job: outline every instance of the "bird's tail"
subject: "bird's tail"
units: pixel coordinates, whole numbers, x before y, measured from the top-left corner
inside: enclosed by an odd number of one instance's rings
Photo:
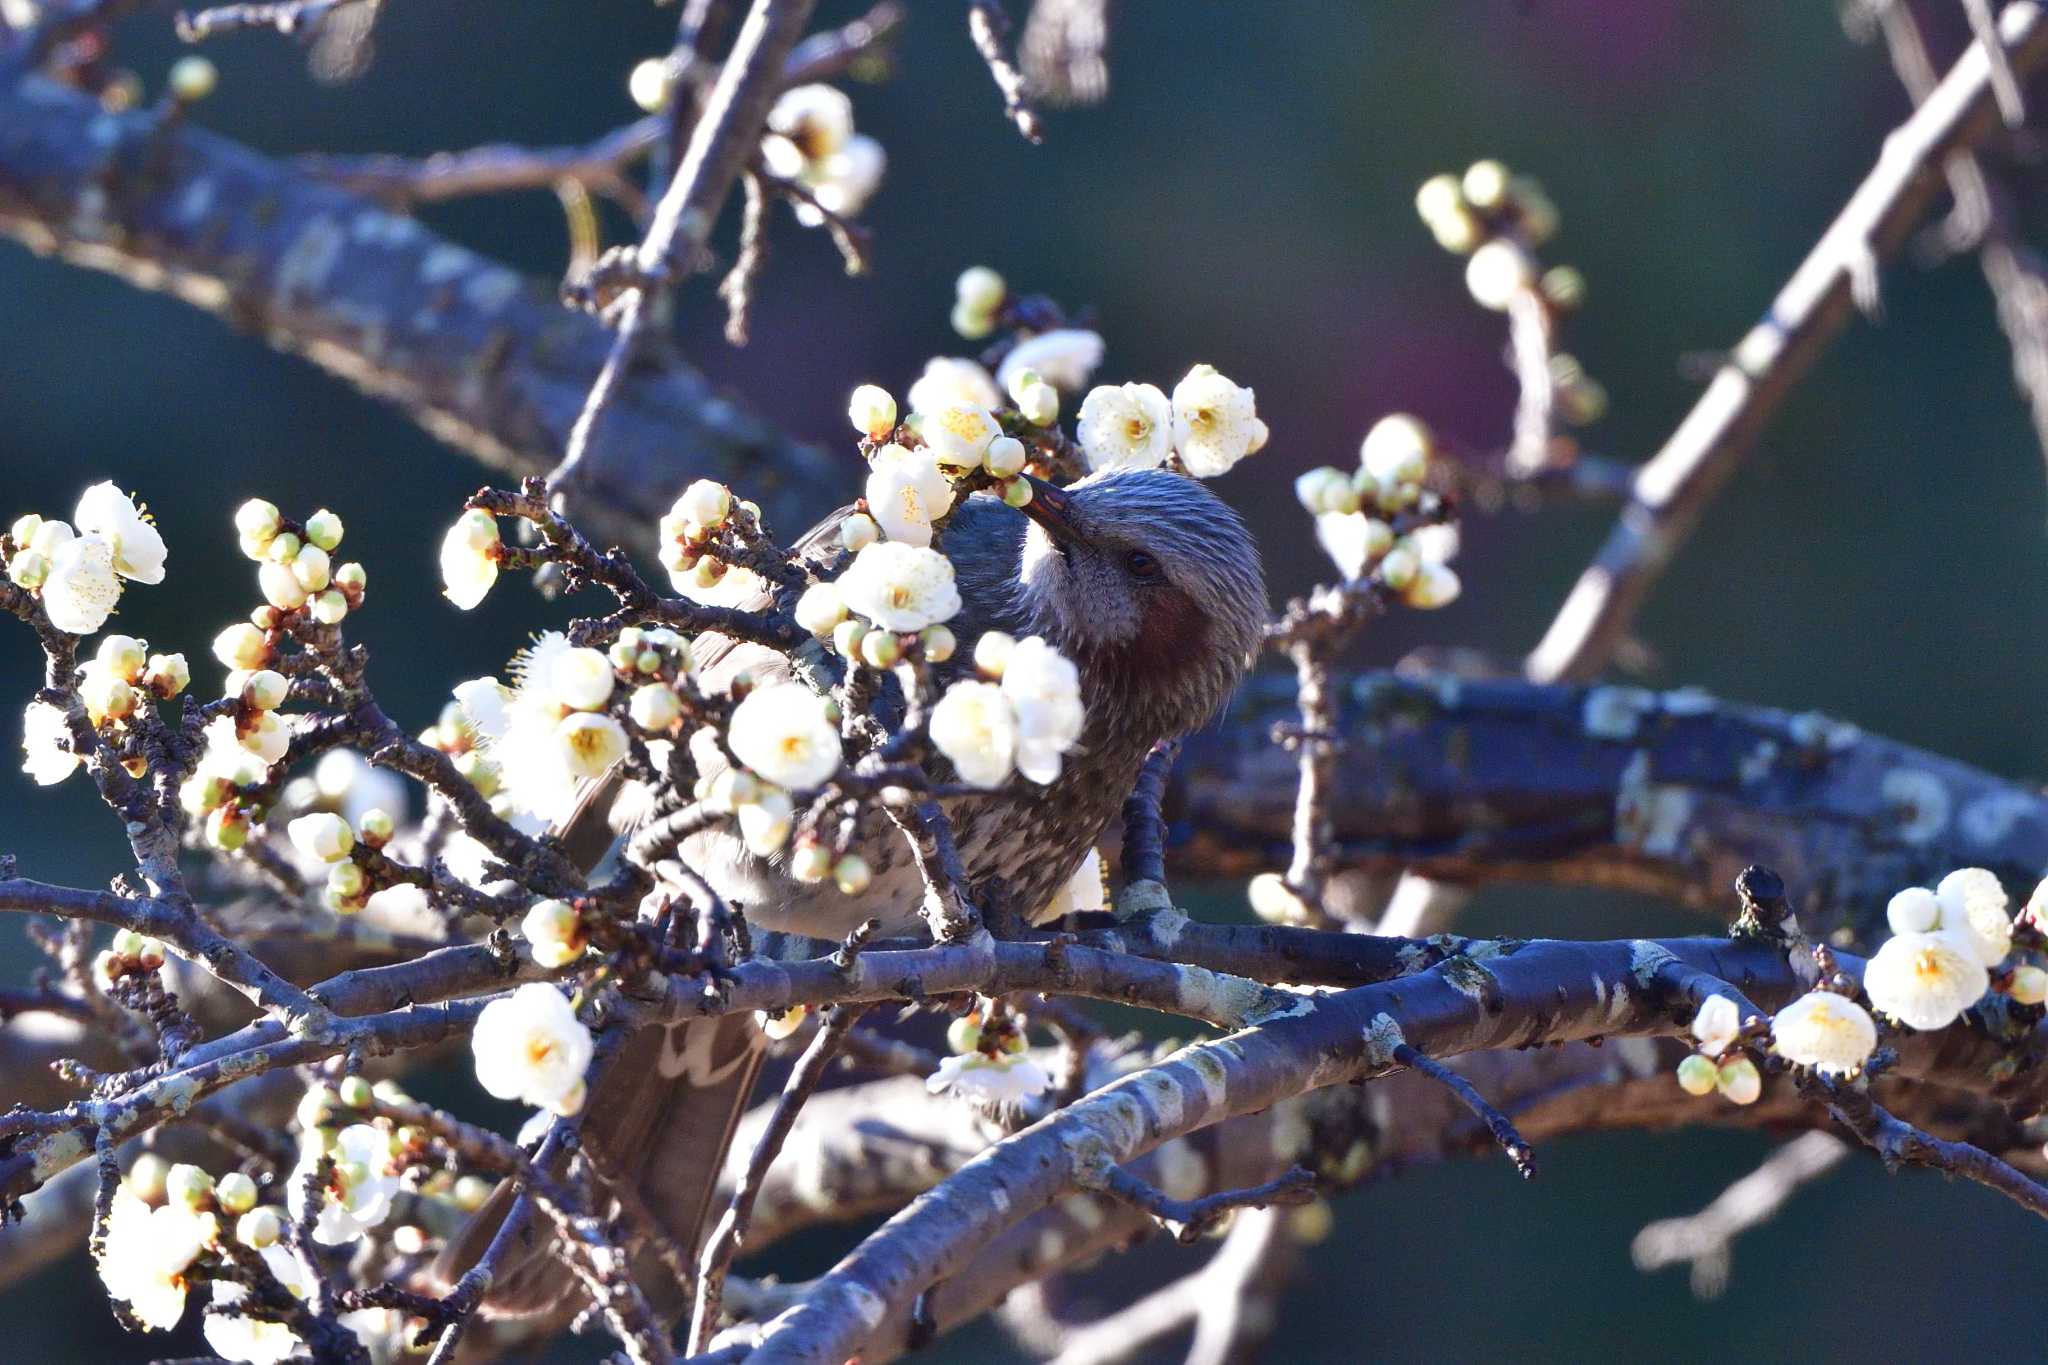
[[[674,1245],[694,1264],[731,1138],[753,1090],[763,1052],[762,1036],[749,1015],[733,1015],[644,1028],[626,1040],[589,1095],[582,1131],[583,1146],[607,1182],[633,1193]],[[502,1254],[480,1309],[492,1318],[569,1317],[583,1305],[581,1291],[545,1218],[529,1219],[516,1242]],[[449,1287],[483,1256],[518,1195],[510,1181],[503,1184],[440,1253],[432,1278]],[[691,1292],[651,1256],[643,1256],[634,1268],[656,1311],[672,1319],[687,1313]]]

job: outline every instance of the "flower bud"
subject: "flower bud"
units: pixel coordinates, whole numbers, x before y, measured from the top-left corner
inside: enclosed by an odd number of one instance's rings
[[[732,504],[731,491],[724,485],[708,479],[699,479],[689,485],[678,499],[674,509],[688,523],[707,528],[715,528],[723,524],[729,516]]]
[[[48,556],[37,550],[27,549],[19,552],[7,563],[7,571],[10,579],[23,588],[32,590],[42,587],[47,580],[51,565]]]
[[[973,663],[980,674],[991,680],[999,680],[1017,643],[1013,637],[1000,631],[987,631],[977,639],[973,654]]]
[[[264,1206],[243,1214],[236,1223],[235,1234],[238,1241],[252,1249],[261,1250],[276,1245],[281,1238],[285,1222],[276,1208]]]
[[[840,893],[850,896],[857,896],[867,889],[872,879],[871,869],[867,862],[857,854],[849,853],[838,859],[833,868],[833,877]]]
[[[344,530],[342,520],[333,512],[324,508],[315,512],[305,523],[306,538],[316,547],[325,552],[331,552],[337,548],[343,537]]]
[[[1004,278],[991,267],[977,265],[965,269],[956,280],[956,303],[976,313],[991,314],[1001,307],[1006,297],[1007,287]]]
[[[882,630],[871,630],[864,635],[861,642],[861,657],[864,662],[877,669],[889,669],[901,660],[903,652],[900,640],[894,633]]]
[[[133,684],[142,680],[147,664],[147,654],[143,642],[131,636],[115,634],[104,637],[97,650],[96,661],[102,668],[125,682]]]
[[[232,1171],[223,1175],[216,1183],[214,1191],[215,1202],[223,1212],[233,1215],[247,1214],[254,1209],[258,1196],[258,1188],[251,1177],[241,1171]]]
[[[998,436],[992,440],[984,455],[984,466],[992,476],[1005,479],[1012,478],[1023,469],[1028,458],[1026,449],[1022,442],[1011,436]]]
[[[2032,1006],[2040,1005],[2048,1000],[2048,971],[2031,964],[2024,964],[2015,968],[2005,993],[2018,1004]]]
[[[1582,307],[1588,288],[1583,274],[1576,266],[1560,265],[1547,270],[1541,278],[1540,287],[1545,299],[1559,310],[1570,311]]]
[[[931,663],[944,663],[951,659],[957,650],[957,638],[950,628],[942,624],[936,624],[925,628],[920,634],[919,641],[924,658]]]
[[[1688,1094],[1698,1097],[1712,1093],[1717,1088],[1719,1071],[1712,1060],[1698,1053],[1691,1053],[1677,1066],[1676,1077],[1679,1084]]]
[[[174,99],[181,104],[195,103],[206,98],[218,87],[218,70],[212,61],[202,56],[188,55],[177,60],[172,66],[168,75],[167,88]]]
[[[681,701],[674,689],[665,683],[653,682],[638,687],[631,695],[628,708],[629,716],[641,730],[651,733],[664,733],[677,723],[682,713]]]
[[[840,589],[833,583],[816,583],[807,588],[799,598],[794,612],[797,623],[816,637],[823,638],[832,634],[835,627],[847,617],[847,609]]]
[[[871,516],[857,512],[848,515],[841,523],[840,536],[842,543],[848,550],[857,552],[879,539],[879,527]]]
[[[287,565],[270,562],[266,562],[259,566],[258,583],[267,603],[281,611],[292,611],[304,605],[308,595],[304,586]]]
[[[853,391],[849,404],[848,415],[855,430],[875,440],[883,439],[893,430],[897,419],[897,406],[893,396],[877,385],[863,383]]]
[[[1456,572],[1446,565],[1432,561],[1424,561],[1403,593],[1403,600],[1410,607],[1422,610],[1432,610],[1448,606],[1457,599],[1461,590],[1461,583]]]
[[[344,564],[333,573],[333,586],[347,593],[358,594],[366,590],[366,572],[360,563],[350,562]]]
[[[1754,1062],[1747,1057],[1739,1057],[1721,1066],[1717,1078],[1718,1087],[1725,1098],[1736,1105],[1747,1105],[1756,1101],[1761,1095],[1761,1076]]]
[[[189,668],[183,654],[150,655],[145,668],[143,682],[155,696],[161,699],[169,699],[178,695],[190,684]]]
[[[288,696],[289,684],[282,674],[270,669],[259,669],[249,673],[243,682],[240,691],[241,699],[249,706],[262,711],[274,710],[284,704]]]
[[[1466,205],[1458,177],[1449,173],[1440,173],[1425,181],[1416,192],[1415,205],[1418,216],[1425,225],[1433,225],[1447,214],[1462,211]]]
[[[1025,420],[1035,426],[1048,427],[1057,421],[1060,409],[1059,391],[1049,382],[1039,380],[1022,386],[1016,396],[1018,410]]]
[[[195,1165],[181,1163],[170,1166],[165,1185],[166,1196],[170,1203],[196,1210],[207,1206],[212,1200],[214,1183],[210,1175]]]
[[[636,64],[629,75],[628,92],[634,104],[647,114],[657,114],[667,108],[672,97],[675,81],[667,59],[650,57]]]
[[[271,650],[264,633],[249,623],[237,623],[221,632],[213,641],[213,653],[220,662],[231,669],[254,669],[266,665],[271,659]]]
[[[795,1035],[801,1028],[809,1013],[808,1006],[795,1005],[779,1012],[758,1011],[756,1017],[765,1036],[771,1040],[780,1041]]]
[[[309,593],[315,593],[327,588],[331,580],[332,565],[328,552],[315,544],[306,544],[291,561],[291,571],[303,588]]]
[[[978,1051],[982,1038],[982,1030],[978,1016],[970,1014],[955,1017],[948,1026],[946,1037],[949,1048],[956,1054],[966,1054]]]
[[[980,340],[986,338],[994,331],[995,318],[992,313],[975,310],[963,302],[954,304],[949,320],[954,331],[965,340]]]
[[[136,692],[128,683],[109,673],[96,669],[90,671],[79,688],[79,694],[90,720],[97,726],[111,719],[122,719],[134,713],[137,703]]]
[[[1000,493],[1005,504],[1013,508],[1020,509],[1028,505],[1032,500],[1034,493],[1033,487],[1027,480],[1020,478],[1011,478],[1000,485]]]
[[[269,562],[280,564],[288,564],[297,554],[304,544],[296,533],[285,531],[278,534],[270,541],[265,551],[264,558]]]
[[[330,590],[321,593],[313,599],[310,610],[315,620],[322,625],[337,625],[348,616],[349,608],[347,598],[340,591]]]
[[[865,622],[855,618],[842,621],[834,628],[832,636],[835,650],[850,663],[859,663],[861,659],[861,647],[868,628]]]
[[[395,834],[395,822],[393,816],[383,808],[371,808],[362,812],[355,822],[358,836],[363,844],[371,848],[382,848]]]
[[[249,826],[245,817],[233,807],[222,805],[213,809],[207,818],[206,832],[209,843],[225,852],[233,852],[239,849],[246,843],[249,833]]]
[[[366,887],[367,877],[362,867],[353,861],[336,863],[330,868],[326,884],[327,897],[335,902],[351,901],[362,897]]]
[[[43,525],[45,520],[38,514],[30,513],[17,518],[11,525],[8,535],[17,548],[29,545]]]
[[[1412,549],[1405,545],[1398,543],[1382,557],[1377,576],[1389,588],[1397,592],[1404,592],[1415,580],[1421,568],[1421,561]]]
[[[1479,246],[1468,262],[1466,276],[1468,290],[1476,302],[1488,310],[1505,311],[1517,295],[1533,287],[1535,279],[1533,265],[1526,251],[1518,243],[1496,238]]]
[[[163,1203],[167,1193],[166,1185],[171,1166],[163,1157],[153,1152],[144,1152],[137,1156],[124,1179],[123,1184],[135,1197],[153,1205]]]
[[[234,514],[234,524],[239,536],[266,544],[278,534],[281,524],[281,513],[276,505],[264,499],[254,498],[243,503]]]
[[[493,1190],[492,1183],[474,1175],[465,1175],[456,1180],[452,1193],[452,1199],[457,1208],[465,1212],[474,1212],[482,1206]]]
[[[797,881],[805,883],[818,883],[831,874],[834,859],[830,850],[814,840],[805,840],[797,845],[790,859],[790,873]]]
[[[354,845],[354,833],[342,816],[327,812],[316,812],[292,820],[288,827],[289,837],[296,848],[305,856],[327,864],[337,863],[348,856]]]
[[[1308,906],[1279,873],[1267,872],[1254,877],[1247,887],[1248,902],[1255,915],[1267,923],[1300,926],[1312,923],[1315,917]]]
[[[1490,211],[1504,204],[1507,195],[1509,176],[1507,168],[1499,160],[1487,159],[1475,163],[1468,168],[1460,184],[1463,197],[1470,205],[1483,211]]]

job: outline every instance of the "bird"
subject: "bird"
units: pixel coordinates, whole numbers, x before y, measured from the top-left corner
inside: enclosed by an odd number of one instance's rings
[[[943,802],[964,865],[969,899],[1031,921],[1041,915],[1115,818],[1154,746],[1198,729],[1224,708],[1260,650],[1269,607],[1257,545],[1235,510],[1195,479],[1165,469],[1111,469],[1063,488],[1029,475],[1033,495],[1021,510],[986,492],[962,500],[939,544],[954,565],[962,609],[949,623],[961,645],[947,676],[965,676],[975,641],[986,631],[1044,638],[1077,666],[1085,714],[1083,731],[1053,782],[1021,800],[1013,793],[947,797]],[[588,1096],[581,1142],[609,1184],[627,1186],[686,1256],[699,1246],[734,1129],[751,1095],[765,1045],[751,1016],[731,1015],[644,1027],[627,1038]],[[836,940],[872,918],[882,934],[921,932],[924,884],[904,836],[879,808],[859,815],[851,844],[873,870],[869,884],[856,896],[790,876],[786,854],[754,855],[735,831],[718,827],[687,839],[677,854],[755,929]],[[480,1310],[490,1318],[565,1318],[580,1306],[580,1290],[553,1250],[548,1231],[530,1219],[517,1244],[504,1249]],[[615,772],[592,783],[556,833],[570,858],[593,869],[636,813]],[[701,637],[692,648],[702,686],[716,693],[745,669],[757,684],[789,676],[789,659],[765,646]],[[483,1255],[515,1198],[508,1183],[444,1247],[431,1278],[447,1287]],[[848,558],[840,534],[849,506],[827,517],[794,547],[800,563],[827,577]],[[685,1311],[689,1286],[663,1285],[655,1306],[670,1314]],[[771,589],[747,606],[760,610],[778,601]],[[952,776],[943,758],[933,758],[935,780]]]

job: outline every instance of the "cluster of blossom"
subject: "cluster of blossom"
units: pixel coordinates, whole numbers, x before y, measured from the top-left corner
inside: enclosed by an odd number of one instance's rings
[[[1452,524],[1427,524],[1397,533],[1394,522],[1422,502],[1434,446],[1433,434],[1418,417],[1396,413],[1377,422],[1362,441],[1359,468],[1350,474],[1329,465],[1313,469],[1298,477],[1294,490],[1303,507],[1316,517],[1317,539],[1349,582],[1373,578],[1414,608],[1433,609],[1449,605],[1460,595],[1461,582],[1447,562],[1458,552],[1458,532]]]
[[[1687,1093],[1700,1096],[1718,1091],[1729,1101],[1742,1106],[1752,1103],[1761,1095],[1762,1077],[1754,1061],[1738,1049],[1743,1026],[1738,1006],[1726,995],[1713,995],[1702,1002],[1690,1027],[1699,1049],[1685,1058],[1677,1068],[1677,1079]]]
[[[1472,298],[1488,310],[1507,311],[1518,298],[1538,298],[1547,309],[1568,313],[1583,304],[1587,284],[1579,269],[1564,264],[1541,270],[1533,250],[1547,243],[1558,229],[1559,216],[1555,204],[1535,177],[1512,173],[1498,160],[1476,161],[1462,176],[1442,172],[1419,187],[1415,201],[1418,214],[1444,250],[1467,257],[1466,283]],[[1560,416],[1574,425],[1590,425],[1606,413],[1606,391],[1573,356],[1559,352],[1550,357],[1550,377]]]
[[[88,488],[79,500],[71,523],[30,513],[17,519],[0,543],[8,577],[19,586],[37,594],[53,627],[70,634],[87,636],[100,630],[119,602],[125,580],[153,585],[163,582],[167,553],[165,542],[148,513],[109,481]]]
[[[1984,868],[1965,868],[1947,874],[1933,890],[1919,886],[1900,891],[1887,906],[1887,921],[1893,933],[1871,958],[1864,973],[1864,988],[1874,1008],[1908,1027],[1925,1030],[1947,1027],[1993,989],[1993,973],[2013,949],[2014,930],[2007,894],[1995,874]],[[2048,998],[2048,971],[2023,963],[2001,977],[2003,991],[2021,1005],[2038,1005]],[[2048,903],[2048,883],[2044,883],[2027,905],[2030,918]]]
[[[127,741],[139,725],[138,713],[149,699],[166,701],[179,695],[190,684],[189,668],[183,654],[150,654],[146,642],[127,635],[104,636],[94,657],[81,668],[78,691],[89,722],[123,754],[131,775],[140,777],[148,760]],[[70,747],[70,731],[64,712],[48,702],[32,701],[24,714],[23,768],[38,784],[49,785],[65,780],[80,763]]]
[[[302,857],[327,870],[322,903],[340,915],[352,915],[365,908],[372,894],[384,888],[372,883],[371,874],[358,850],[380,851],[392,838],[397,827],[393,816],[382,808],[372,807],[360,812],[353,821],[333,811],[314,811],[291,820],[286,828],[292,844]]]
[[[1012,1015],[976,1010],[955,1019],[948,1027],[947,1040],[952,1052],[926,1081],[931,1093],[948,1092],[990,1108],[1012,1106],[1038,1095],[1051,1086],[1050,1074],[1026,1055],[1028,1044]]]
[[[2038,1006],[2048,999],[2048,972],[2029,962],[1998,972],[2015,945],[2007,895],[1995,874],[1981,867],[1951,871],[1935,888],[1909,887],[1893,897],[1886,911],[1892,934],[1867,963],[1861,985],[1873,1009],[1903,1026],[1923,1030],[1946,1028],[1996,987],[2020,1006]],[[1880,1041],[1877,1020],[1856,998],[1854,980],[1839,973],[1779,1010],[1769,1024],[1772,1049],[1787,1062],[1826,1076],[1855,1076],[1868,1061]],[[1735,1004],[1717,995],[1704,1002],[1691,1025],[1701,1050],[1681,1063],[1677,1078],[1687,1091],[1701,1096],[1717,1089],[1737,1103],[1749,1103],[1760,1091],[1755,1069],[1746,1057],[1725,1061],[1743,1031]],[[2048,906],[2048,882],[2044,882],[2028,905],[2030,919]]]
[[[191,1288],[210,1280],[212,1296],[201,1325],[207,1344],[222,1359],[268,1365],[300,1356],[305,1346],[289,1325],[251,1296],[251,1262],[294,1299],[306,1298],[306,1268],[286,1236],[291,1225],[305,1224],[318,1245],[347,1247],[387,1222],[402,1189],[470,1213],[482,1204],[489,1182],[423,1166],[424,1138],[419,1131],[360,1116],[376,1100],[405,1102],[397,1087],[349,1076],[335,1088],[314,1085],[299,1106],[300,1154],[297,1168],[269,1186],[286,1190],[286,1205],[262,1202],[265,1189],[239,1169],[215,1177],[196,1165],[168,1163],[150,1152],[138,1156],[114,1192],[97,1267],[108,1292],[146,1329],[169,1332],[182,1320]],[[389,1309],[358,1309],[338,1318],[380,1360],[403,1350],[404,1317]],[[426,1245],[426,1234],[407,1224],[388,1234],[395,1248],[416,1253]]]

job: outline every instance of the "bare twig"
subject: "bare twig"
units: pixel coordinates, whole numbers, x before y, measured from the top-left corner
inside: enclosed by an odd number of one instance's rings
[[[1787,1201],[1800,1189],[1831,1171],[1851,1149],[1840,1139],[1823,1131],[1803,1133],[1774,1150],[1757,1169],[1737,1180],[1700,1211],[1688,1216],[1657,1220],[1643,1227],[1630,1246],[1636,1267],[1648,1273],[1682,1261],[1690,1264],[1692,1293],[1701,1300],[1718,1298],[1727,1285],[1733,1244],[1741,1234],[1775,1217]]]
[[[1011,22],[1000,0],[977,0],[968,7],[969,34],[988,68],[1004,101],[1004,113],[1027,141],[1037,144],[1043,141],[1042,121],[1029,102],[1025,78],[1006,51]]]
[[[866,1007],[853,1005],[834,1007],[789,1076],[768,1125],[761,1134],[729,1204],[702,1251],[688,1346],[693,1355],[706,1349],[720,1313],[725,1278],[746,1237],[747,1222],[768,1173],[803,1108]]]
[[[1293,1167],[1273,1180],[1251,1188],[1223,1191],[1191,1200],[1175,1199],[1116,1165],[1105,1171],[1100,1187],[1104,1193],[1144,1211],[1183,1244],[1195,1242],[1207,1228],[1237,1209],[1306,1203],[1314,1197],[1314,1174],[1302,1167]]]
[[[1507,1115],[1488,1102],[1467,1079],[1403,1042],[1392,1051],[1395,1060],[1429,1077],[1446,1087],[1482,1121],[1494,1141],[1510,1159],[1524,1178],[1531,1178],[1536,1173],[1532,1150]]]

